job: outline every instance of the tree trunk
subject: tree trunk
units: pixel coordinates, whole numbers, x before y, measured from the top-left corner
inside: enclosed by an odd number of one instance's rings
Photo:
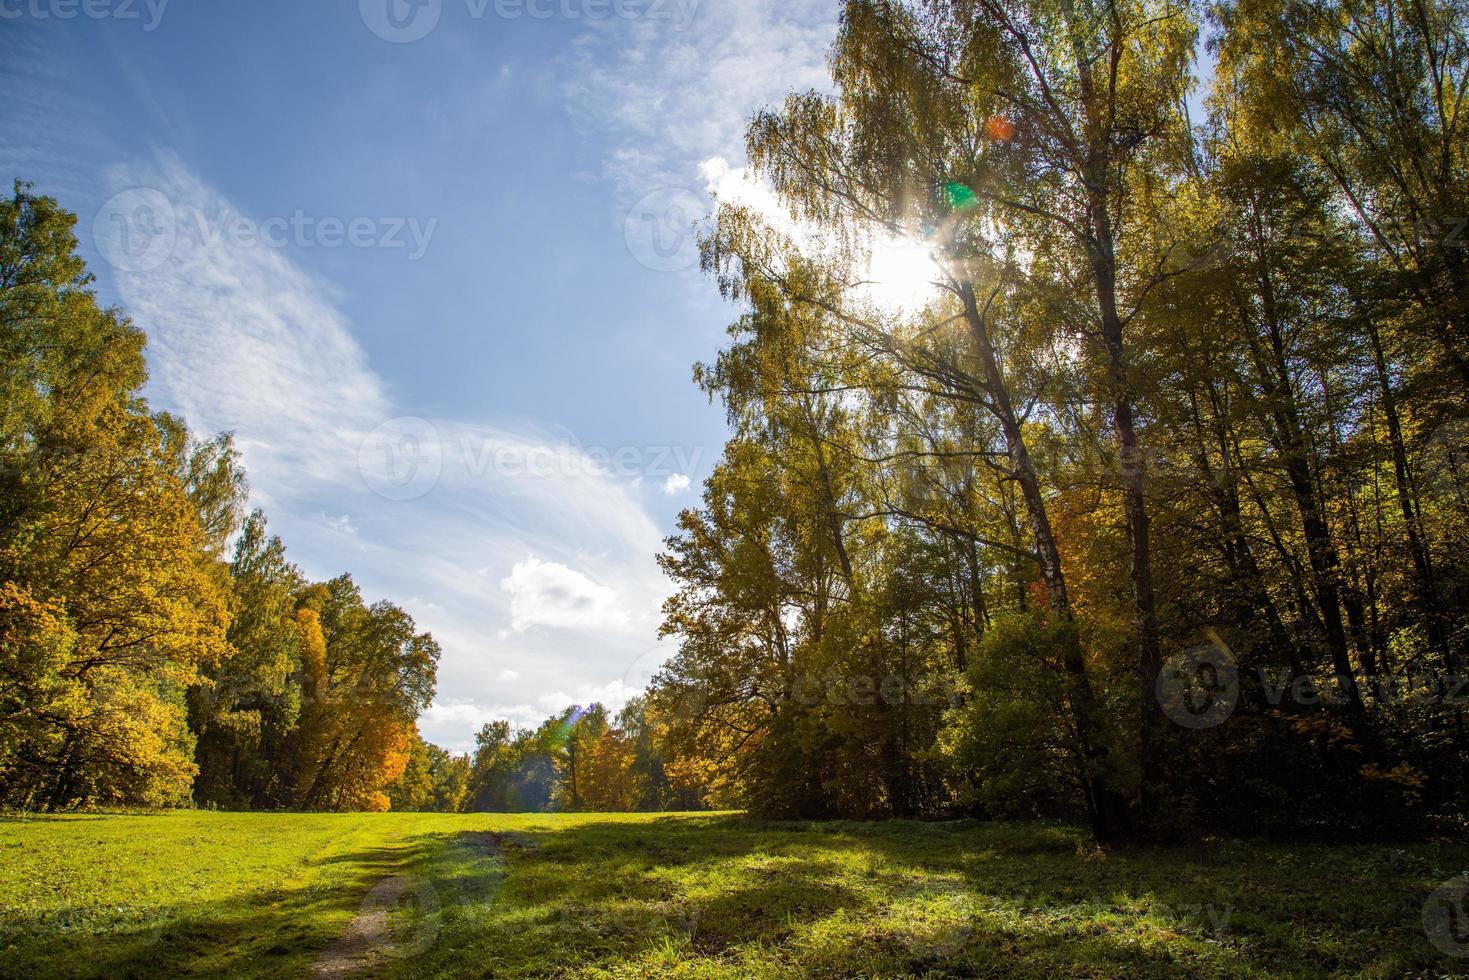
[[[1072,618],[1067,587],[1040,483],[1000,369],[985,315],[979,309],[971,282],[963,282],[959,290],[965,317],[981,363],[986,394],[1004,435],[1008,457],[1025,503],[1041,571],[1053,613],[1068,622]],[[1096,737],[1099,719],[1082,652],[1074,634],[1070,638],[1063,657],[1079,747],[1084,761],[1083,781],[1088,812],[1094,834],[1101,840],[1114,832],[1108,817],[1111,799],[1102,770],[1107,752]]]
[[[1276,313],[1273,282],[1263,263],[1258,276],[1264,328],[1270,349],[1264,351],[1245,313],[1246,333],[1273,422],[1268,428],[1271,442],[1280,459],[1302,524],[1320,619],[1334,673],[1348,677],[1353,673],[1348,650],[1339,581],[1340,560],[1317,501],[1303,432],[1287,366],[1284,339]],[[1357,685],[1351,685],[1353,707],[1360,711],[1362,703]]]
[[[1444,658],[1446,669],[1454,669],[1451,652],[1445,636],[1445,620],[1438,596],[1431,556],[1423,541],[1416,499],[1409,480],[1409,469],[1399,416],[1378,328],[1374,319],[1368,316],[1368,332],[1392,451],[1397,498],[1403,518],[1410,554],[1414,567],[1419,600],[1423,608],[1430,646]]]
[[[1158,740],[1163,715],[1155,693],[1157,679],[1162,669],[1161,643],[1151,564],[1150,521],[1146,498],[1146,469],[1139,448],[1121,317],[1118,313],[1111,227],[1104,200],[1094,200],[1092,219],[1099,240],[1093,254],[1093,270],[1101,320],[1101,336],[1107,358],[1108,376],[1113,402],[1113,424],[1131,554],[1130,573],[1138,648],[1137,676],[1141,713],[1139,729],[1142,810],[1145,818],[1152,812],[1156,788],[1162,784],[1164,776]]]

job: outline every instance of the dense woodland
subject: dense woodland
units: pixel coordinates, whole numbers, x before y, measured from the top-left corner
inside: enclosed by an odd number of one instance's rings
[[[120,312],[97,307],[64,210],[20,184],[0,211],[0,300],[4,467],[0,477],[0,804],[24,809],[114,805],[476,810],[745,808],[778,816],[1042,815],[1087,820],[1097,835],[1204,828],[1373,833],[1463,821],[1466,796],[1469,610],[1469,133],[1469,8],[1460,0],[1233,0],[1211,6],[1155,0],[848,1],[831,58],[832,92],[798,92],[750,122],[747,158],[785,213],[724,201],[704,228],[704,268],[741,312],[725,349],[694,378],[727,411],[731,441],[660,560],[673,583],[663,630],[680,652],[624,711],[572,707],[530,732],[486,724],[467,758],[422,742],[414,720],[433,698],[438,646],[396,605],[366,604],[349,577],[307,583],[246,501],[246,484],[229,436],[201,439],[143,402],[143,333]],[[888,235],[925,241],[940,268],[933,303],[901,312],[876,303],[863,282],[869,249]]]
[[[912,4],[848,1],[830,61],[834,93],[798,92],[751,122],[747,158],[789,211],[789,220],[725,201],[705,239],[705,267],[747,312],[731,328],[732,344],[695,379],[724,404],[735,436],[663,561],[678,586],[664,628],[681,646],[653,693],[683,765],[703,759],[714,791],[772,813],[867,816],[948,812],[1085,815],[1098,833],[1183,827],[1397,830],[1464,812],[1466,765],[1464,662],[1469,628],[1469,160],[1469,10],[1460,0],[1238,0],[1205,6],[1162,0],[938,0]],[[864,249],[881,233],[923,238],[939,261],[941,299],[915,315],[877,309],[861,288]],[[1188,96],[1199,64],[1215,64],[1203,118],[1191,118]]]

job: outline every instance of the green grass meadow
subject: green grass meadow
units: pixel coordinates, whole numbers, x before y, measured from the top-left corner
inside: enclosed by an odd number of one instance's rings
[[[17,977],[190,975],[313,976],[377,884],[395,877],[405,886],[386,911],[387,931],[349,964],[358,975],[528,977],[1196,977],[1299,976],[1432,977],[1469,975],[1469,960],[1443,955],[1425,938],[1423,904],[1436,887],[1469,868],[1469,845],[1343,846],[1217,842],[1186,846],[1097,848],[1072,828],[963,822],[771,823],[732,814],[638,815],[241,814],[180,813],[0,819],[0,974]]]

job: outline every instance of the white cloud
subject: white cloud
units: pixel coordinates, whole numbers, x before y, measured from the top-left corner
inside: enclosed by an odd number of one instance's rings
[[[477,727],[485,722],[495,720],[492,709],[469,703],[446,703],[438,702],[425,711],[420,720],[432,724],[450,722],[456,722]]]
[[[210,238],[221,216],[238,212],[228,200],[191,174],[178,159],[166,158],[159,166],[117,167],[111,177],[118,190],[140,188],[159,194],[169,210],[137,217],[122,205],[128,225],[116,225],[108,208],[95,226],[103,255],[115,255],[125,243],[110,236],[157,234],[174,245],[160,268],[118,272],[118,288],[130,314],[147,330],[150,374],[171,403],[199,430],[236,429],[251,474],[271,498],[303,476],[329,480],[338,474],[332,446],[359,443],[371,425],[392,414],[382,382],[370,369],[327,285],[314,279],[281,249]]]
[[[496,679],[504,682],[508,682],[518,680],[521,676],[519,672],[508,668],[500,671]]]
[[[513,567],[510,575],[501,581],[501,588],[509,594],[513,630],[518,633],[536,626],[564,629],[625,629],[630,621],[617,590],[595,582],[585,574],[555,562],[547,562],[531,556]]]
[[[323,515],[326,525],[334,530],[344,534],[355,535],[357,531],[356,527],[352,524],[350,515],[343,514],[335,517],[328,515]]]
[[[753,111],[781,101],[788,92],[831,86],[824,62],[836,29],[838,8],[828,0],[742,0],[738,3],[702,3],[687,28],[676,30],[657,20],[607,21],[582,38],[578,63],[567,84],[567,97],[587,107],[578,117],[607,131],[616,148],[605,165],[631,200],[661,186],[696,187],[698,162],[714,155],[736,158],[744,144],[745,125]]]
[[[769,183],[757,179],[746,166],[733,166],[724,156],[713,156],[699,163],[699,175],[707,193],[720,202],[741,205],[761,215],[768,224],[803,247],[814,245],[818,242],[813,229],[807,225],[798,224],[780,202]]]
[[[438,701],[419,717],[420,729],[429,740],[452,752],[469,754],[474,748],[474,734],[486,723],[502,720],[509,721],[513,729],[535,729],[552,716],[573,705],[585,707],[598,702],[614,714],[622,709],[630,698],[642,693],[642,686],[629,686],[627,679],[616,679],[603,684],[583,684],[571,688],[546,691],[529,701],[503,702]]]
[[[665,495],[671,496],[687,491],[691,484],[691,480],[687,475],[681,474],[671,474],[664,482],[662,486],[662,490]]]
[[[884,231],[871,234],[867,245],[869,259],[863,283],[853,294],[858,299],[890,309],[915,309],[934,299],[938,292],[934,284],[943,275],[930,250],[918,237],[898,237]],[[833,248],[834,238],[809,224],[796,221],[781,203],[769,183],[756,179],[747,167],[734,167],[725,158],[716,156],[701,162],[699,169],[707,193],[719,202],[742,205],[761,216],[769,226],[787,237],[801,250],[816,253]]]

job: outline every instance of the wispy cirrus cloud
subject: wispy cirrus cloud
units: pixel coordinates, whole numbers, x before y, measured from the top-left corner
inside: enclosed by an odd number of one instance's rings
[[[692,271],[698,262],[690,226],[717,201],[741,203],[754,209],[803,247],[829,248],[829,237],[793,220],[768,184],[756,179],[743,163],[746,128],[751,116],[762,108],[779,105],[791,91],[829,91],[832,85],[826,60],[837,26],[837,6],[823,2],[752,0],[746,3],[702,7],[690,30],[668,31],[649,23],[612,25],[584,41],[577,77],[593,82],[570,95],[590,108],[583,116],[609,132],[613,147],[605,167],[633,208],[626,233],[636,255],[651,267]],[[916,306],[931,298],[936,269],[923,244],[876,234],[863,297],[885,306]],[[685,247],[674,253],[674,241]]]
[[[610,22],[588,31],[580,43],[575,68],[566,84],[568,100],[587,109],[579,116],[609,135],[613,148],[605,168],[632,197],[662,185],[699,189],[698,164],[712,156],[741,159],[746,124],[755,110],[780,102],[789,91],[830,88],[825,59],[837,26],[838,7],[827,0],[743,0],[739,3],[703,3],[687,28],[675,31],[653,21]]]
[[[149,336],[150,396],[184,415],[197,432],[234,431],[250,476],[255,503],[263,505],[294,559],[314,578],[350,570],[368,595],[394,598],[442,643],[438,702],[421,720],[425,736],[451,747],[467,749],[477,725],[497,715],[527,724],[566,697],[611,693],[623,698],[625,669],[654,643],[664,583],[653,560],[662,538],[642,499],[653,490],[638,468],[670,454],[588,451],[567,432],[488,420],[419,417],[395,399],[354,338],[335,287],[311,275],[286,249],[196,233],[234,206],[174,157],[153,163],[116,168],[111,176],[124,206],[104,209],[92,228],[99,253],[117,257],[116,286],[124,305]],[[167,246],[154,249],[148,235],[165,235]]]
[[[613,708],[639,689],[670,651],[656,640],[660,604],[668,588],[653,561],[663,537],[647,505],[689,490],[700,461],[633,447],[633,465],[611,463],[617,452],[584,448],[572,433],[547,425],[492,417],[443,417],[400,398],[354,337],[345,295],[303,263],[294,245],[210,233],[224,216],[242,214],[232,200],[175,156],[112,168],[108,193],[137,192],[78,229],[113,265],[112,290],[150,336],[150,398],[183,414],[197,431],[233,430],[243,451],[255,496],[305,572],[318,579],[350,569],[367,594],[399,600],[443,645],[438,700],[422,719],[424,734],[451,748],[466,749],[478,724],[499,716],[528,726],[571,701],[606,700]],[[823,0],[756,0],[738,4],[703,4],[687,25],[617,20],[587,24],[557,68],[568,107],[595,132],[624,215],[631,201],[660,186],[677,188],[681,200],[709,200],[700,164],[716,156],[738,162],[748,115],[794,88],[825,86],[824,57],[835,26],[835,8]],[[262,229],[272,215],[243,215]],[[170,231],[167,242],[138,237]]]

